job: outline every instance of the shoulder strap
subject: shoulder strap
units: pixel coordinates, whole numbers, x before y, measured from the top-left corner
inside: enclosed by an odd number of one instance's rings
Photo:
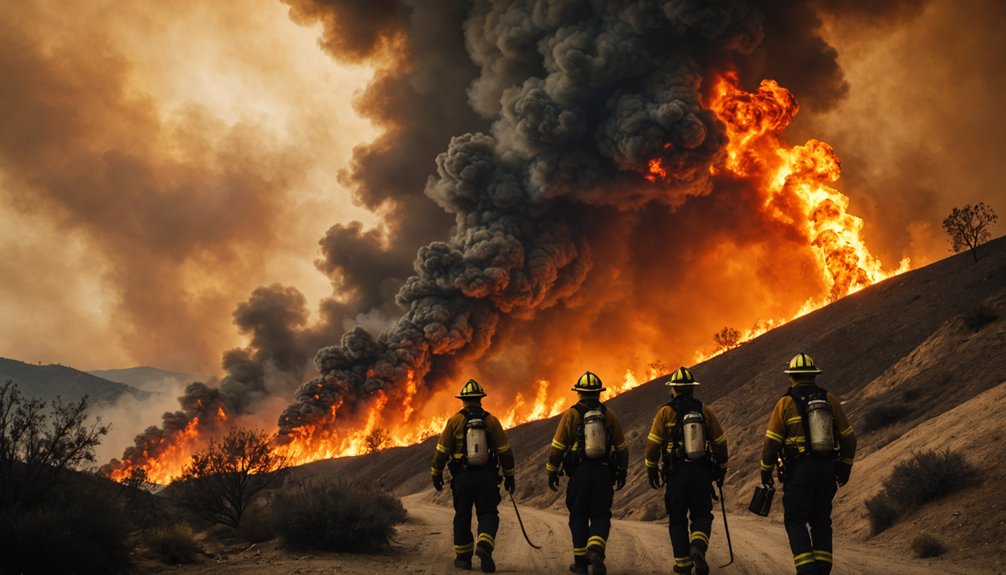
[[[827,396],[827,391],[822,388],[815,386],[804,386],[802,387],[791,387],[786,394],[792,398],[796,406],[799,413],[804,434],[805,448],[809,450],[809,445],[805,444],[810,441],[810,431],[808,417],[807,418],[808,404],[812,399],[820,397],[826,400]]]
[[[672,434],[668,434],[667,441],[681,442],[683,436],[683,423],[684,417],[688,412],[696,411],[702,415],[702,403],[697,398],[683,396],[672,399],[669,403],[665,404],[675,410],[675,425]]]

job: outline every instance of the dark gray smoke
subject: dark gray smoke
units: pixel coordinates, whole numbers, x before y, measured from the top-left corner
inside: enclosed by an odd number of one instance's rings
[[[201,381],[189,384],[179,399],[181,410],[164,413],[160,427],[151,426],[135,438],[134,445],[125,449],[121,461],[113,460],[102,469],[104,473],[111,474],[148,459],[157,459],[176,444],[176,437],[196,420],[198,433],[211,435],[225,427],[231,418],[254,413],[264,399],[278,395],[286,395],[302,380],[308,365],[303,329],[308,315],[305,297],[294,288],[275,285],[255,289],[249,300],[239,305],[234,313],[234,320],[240,331],[251,336],[250,347],[233,349],[225,353],[222,364],[227,374],[214,389]]]
[[[465,23],[467,46],[481,73],[470,91],[474,107],[493,122],[490,131],[457,135],[436,159],[437,175],[426,182],[425,193],[456,220],[450,240],[431,243],[418,251],[413,272],[395,298],[405,313],[392,328],[376,336],[358,328],[345,334],[340,345],[321,349],[314,360],[324,378],[307,383],[279,421],[282,436],[298,428],[324,431],[333,424],[332,405],[351,411],[356,400],[380,389],[394,396],[410,373],[423,380],[431,373],[452,373],[454,366],[485,354],[500,323],[510,317],[529,318],[576,295],[592,265],[590,244],[578,206],[611,206],[624,210],[653,202],[676,205],[689,195],[702,195],[709,190],[709,166],[719,158],[725,140],[722,124],[699,103],[706,64],[751,51],[761,39],[761,16],[745,2],[682,2],[659,5],[643,2],[476,3]],[[668,176],[654,183],[646,178],[652,158],[661,159]]]
[[[224,360],[228,371],[217,402],[246,413],[268,392],[269,372],[298,377],[306,350],[319,349],[313,361],[321,376],[303,385],[279,421],[281,436],[327,433],[344,416],[379,389],[395,398],[410,373],[423,383],[417,401],[470,362],[494,363],[523,381],[561,362],[542,342],[562,341],[586,353],[610,353],[614,340],[662,317],[687,317],[696,293],[728,292],[745,306],[736,289],[702,281],[701,263],[710,262],[706,271],[722,271],[713,251],[724,243],[752,245],[767,252],[806,249],[801,236],[758,214],[762,199],[742,182],[710,177],[709,167],[720,159],[725,141],[722,124],[700,104],[712,78],[727,69],[739,69],[749,86],[770,75],[795,90],[804,106],[827,110],[848,91],[835,51],[822,37],[818,4],[736,0],[499,2],[455,0],[344,2],[317,0],[285,0],[295,21],[324,24],[321,46],[339,60],[375,64],[376,78],[354,105],[385,131],[375,142],[358,148],[344,179],[360,204],[381,214],[384,228],[366,231],[359,223],[333,226],[320,242],[323,256],[317,267],[330,278],[339,297],[323,302],[321,326],[305,329],[296,296],[272,288],[276,312],[238,321],[242,329],[272,336],[254,336],[251,349],[230,351]],[[790,258],[785,266],[768,259],[755,278],[770,287],[814,264]],[[695,348],[696,334],[669,329],[658,338],[668,349]],[[907,1],[871,14],[876,18],[904,18],[915,5]],[[523,358],[491,353],[504,329],[511,349],[529,349]],[[165,433],[198,412],[183,411],[165,419]],[[659,159],[667,176],[650,180],[649,161]],[[748,288],[753,297],[767,298],[767,293]]]

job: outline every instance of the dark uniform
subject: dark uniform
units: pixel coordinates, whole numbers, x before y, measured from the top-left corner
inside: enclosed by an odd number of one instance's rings
[[[515,462],[506,435],[498,418],[478,407],[466,407],[448,420],[437,444],[432,466],[434,485],[441,484],[443,470],[446,464],[451,472],[451,485],[455,514],[453,526],[454,549],[457,556],[457,565],[467,564],[469,569],[473,552],[478,554],[482,560],[483,571],[495,570],[491,557],[499,524],[498,505],[501,500],[499,489],[498,469],[502,470],[507,489],[512,492]],[[484,420],[490,451],[489,463],[481,466],[468,465],[465,456],[465,442],[466,424],[471,418]],[[474,538],[471,530],[472,506],[476,510],[478,538]],[[465,386],[460,397],[482,397],[477,395],[464,395],[470,384],[475,383],[473,379]],[[484,394],[480,387],[477,392]]]
[[[713,519],[712,481],[721,481],[726,474],[728,455],[726,437],[714,413],[689,393],[679,392],[672,401],[658,409],[647,439],[645,463],[653,488],[659,485],[654,479],[659,463],[663,463],[661,474],[665,483],[665,504],[669,519],[669,530],[675,561],[674,573],[690,573],[694,565],[699,574],[709,573],[704,556],[709,544]],[[707,456],[700,460],[690,460],[685,456],[681,425],[683,416],[690,412],[702,413],[709,448]],[[690,371],[682,367],[671,376],[668,387],[697,385]]]
[[[814,376],[819,373],[812,359],[804,353],[793,358],[786,372],[796,378],[789,392],[778,400],[771,414],[763,446],[760,464],[764,483],[771,483],[771,472],[781,455],[782,463],[780,478],[783,483],[784,524],[789,540],[797,573],[823,575],[830,573],[832,566],[832,532],[831,523],[832,501],[839,485],[843,485],[848,481],[856,451],[856,438],[840,401],[835,395],[815,385]],[[807,435],[807,423],[797,401],[814,397],[826,399],[832,414],[838,447],[836,453],[818,454],[809,449]]]
[[[596,396],[582,397],[580,401],[562,414],[552,442],[546,469],[549,473],[550,487],[557,486],[560,469],[569,477],[566,493],[566,505],[569,512],[569,524],[573,543],[574,561],[571,571],[586,573],[588,563],[594,566],[594,573],[604,573],[603,560],[611,526],[611,507],[613,500],[613,486],[617,484],[619,489],[624,486],[628,463],[628,451],[622,427],[615,413],[602,404]],[[596,459],[587,459],[584,449],[583,413],[600,408],[604,416],[605,437],[607,442],[605,455]],[[591,372],[586,372],[573,390],[585,391],[581,384],[587,378],[592,387],[585,389],[588,393],[603,390],[599,378]]]

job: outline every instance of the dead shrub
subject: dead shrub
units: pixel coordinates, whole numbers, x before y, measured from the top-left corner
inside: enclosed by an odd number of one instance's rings
[[[168,526],[159,527],[147,532],[144,539],[146,544],[154,554],[166,563],[174,565],[195,563],[202,551],[191,528],[183,524],[176,524]]]
[[[898,516],[908,510],[942,497],[952,492],[974,484],[979,479],[979,472],[974,466],[967,462],[961,454],[947,450],[930,450],[912,454],[912,457],[895,465],[890,475],[884,480],[882,491],[865,502],[873,534],[878,533],[894,524]]]
[[[887,402],[875,404],[864,413],[864,432],[874,431],[891,425],[901,420],[910,411],[908,407],[900,403],[894,403]]]
[[[308,549],[330,551],[376,552],[388,545],[394,533],[394,526],[405,521],[406,512],[399,499],[391,493],[366,484],[362,485],[329,479],[317,479],[288,485],[277,494],[272,505],[273,526],[286,547],[295,550]]]
[[[864,503],[867,510],[868,519],[870,524],[871,535],[875,535],[885,530],[893,525],[896,521],[899,513],[889,504],[888,499],[882,491],[880,494],[867,499]]]
[[[947,549],[941,541],[932,535],[927,534],[923,534],[914,538],[911,543],[911,547],[918,558],[927,558],[936,557],[945,553]]]
[[[989,305],[982,303],[964,312],[961,317],[967,328],[973,332],[977,332],[999,319],[995,310]]]

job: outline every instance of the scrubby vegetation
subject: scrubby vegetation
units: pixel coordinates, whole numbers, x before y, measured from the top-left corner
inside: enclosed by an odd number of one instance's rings
[[[369,485],[352,484],[344,481],[319,479],[289,485],[279,492],[273,502],[273,525],[286,547],[296,550],[310,549],[332,551],[371,552],[378,551],[389,544],[394,533],[394,526],[405,521],[406,512],[399,499],[391,493]]]
[[[864,415],[864,431],[867,432],[875,431],[898,422],[906,415],[910,412],[909,407],[901,403],[883,402],[878,402],[869,408]]]
[[[940,540],[933,536],[928,534],[924,534],[918,536],[912,540],[911,547],[918,558],[929,558],[938,556],[943,554],[948,550]]]
[[[179,479],[172,483],[173,494],[178,502],[204,520],[229,526],[236,529],[240,527],[243,514],[256,497],[279,480],[287,462],[284,458],[274,453],[271,446],[271,438],[265,433],[238,428],[231,431],[220,441],[211,441],[207,448],[194,454]]]
[[[966,327],[973,332],[977,332],[999,319],[998,315],[992,307],[983,303],[972,308],[963,313],[961,317]]]
[[[882,490],[876,495],[865,501],[872,533],[876,534],[893,525],[901,514],[913,508],[942,497],[952,492],[974,484],[978,478],[978,470],[965,460],[962,455],[948,450],[941,451],[933,450],[917,453],[913,453],[912,457],[895,465],[889,477],[884,480]]]
[[[88,404],[86,397],[75,403],[64,403],[58,399],[49,403],[37,399],[23,398],[15,384],[9,381],[0,387],[0,537],[4,550],[0,568],[5,572],[23,574],[73,573],[81,575],[119,573],[129,568],[128,524],[122,510],[124,501],[103,480],[77,471],[83,464],[94,461],[94,449],[109,429],[99,422],[90,423],[86,414]]]
[[[146,544],[155,555],[167,564],[178,564],[195,563],[202,551],[192,531],[188,526],[180,524],[156,528],[148,532],[144,538]]]

